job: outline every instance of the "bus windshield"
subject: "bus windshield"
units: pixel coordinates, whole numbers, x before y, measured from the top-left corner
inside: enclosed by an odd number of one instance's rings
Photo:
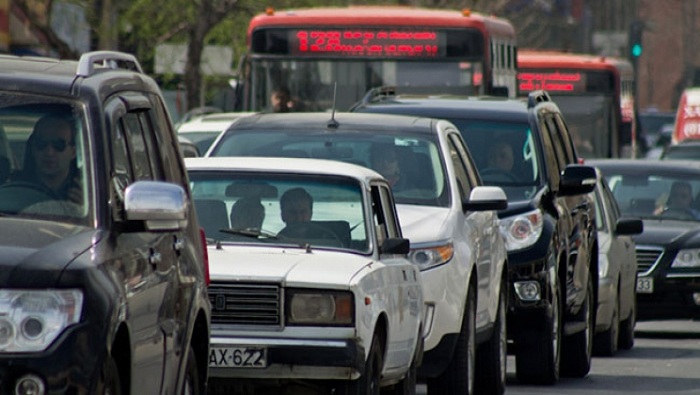
[[[400,86],[404,92],[415,93],[442,93],[466,95],[479,94],[482,71],[479,62],[455,61],[410,61],[382,60],[329,60],[307,59],[250,59],[250,77],[251,87],[250,108],[255,111],[272,111],[271,97],[273,91],[282,88],[288,90],[290,102],[289,111],[325,111],[333,108],[334,85],[336,89],[335,109],[340,111],[348,109],[365,95],[369,89],[382,86]]]

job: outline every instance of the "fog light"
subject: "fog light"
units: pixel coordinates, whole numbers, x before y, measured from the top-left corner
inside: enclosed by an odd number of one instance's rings
[[[39,377],[32,374],[28,374],[18,379],[15,388],[15,395],[45,395],[45,386],[43,380]]]
[[[540,290],[540,284],[536,281],[523,281],[514,283],[516,294],[521,301],[537,301],[541,299]]]
[[[696,305],[700,305],[700,293],[693,293],[693,300]]]

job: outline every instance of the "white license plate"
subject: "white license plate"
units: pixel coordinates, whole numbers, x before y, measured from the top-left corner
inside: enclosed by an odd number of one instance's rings
[[[638,293],[645,294],[649,294],[654,292],[654,286],[653,277],[641,277],[637,279],[636,292]]]
[[[263,347],[243,347],[231,346],[229,347],[211,347],[210,351],[209,362],[209,367],[238,368],[267,368],[267,349]]]

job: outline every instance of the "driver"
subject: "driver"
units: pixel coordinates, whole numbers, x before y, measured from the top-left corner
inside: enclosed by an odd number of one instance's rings
[[[506,172],[510,172],[513,170],[514,160],[513,148],[506,142],[501,140],[496,142],[490,147],[488,157],[488,168],[495,168]]]
[[[687,181],[675,181],[671,186],[668,198],[665,206],[660,212],[656,213],[657,215],[662,213],[667,210],[682,210],[692,214],[696,219],[700,218],[700,212],[692,207],[693,200],[692,187]]]
[[[290,238],[302,238],[306,237],[309,230],[302,225],[311,221],[313,210],[313,198],[304,188],[298,187],[287,190],[281,197],[280,202],[281,217],[286,225],[277,235]]]
[[[13,181],[27,182],[40,186],[51,198],[71,201],[77,204],[82,204],[82,194],[76,162],[76,151],[75,140],[76,134],[74,123],[68,118],[60,115],[50,114],[39,119],[35,125],[32,134],[28,138],[23,170],[18,174],[12,177]]]

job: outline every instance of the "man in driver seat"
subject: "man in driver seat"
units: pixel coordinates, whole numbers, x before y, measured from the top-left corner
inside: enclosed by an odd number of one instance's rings
[[[654,214],[661,215],[665,212],[673,211],[678,212],[685,212],[692,216],[696,219],[700,219],[700,212],[692,207],[693,200],[692,187],[687,181],[675,181],[671,186],[668,198],[664,207],[663,207]]]
[[[71,201],[77,204],[82,204],[82,194],[76,161],[75,137],[76,133],[73,122],[68,118],[60,115],[50,114],[44,116],[38,120],[27,142],[24,166],[21,172],[12,177],[13,181],[25,182],[37,185],[51,198]]]

